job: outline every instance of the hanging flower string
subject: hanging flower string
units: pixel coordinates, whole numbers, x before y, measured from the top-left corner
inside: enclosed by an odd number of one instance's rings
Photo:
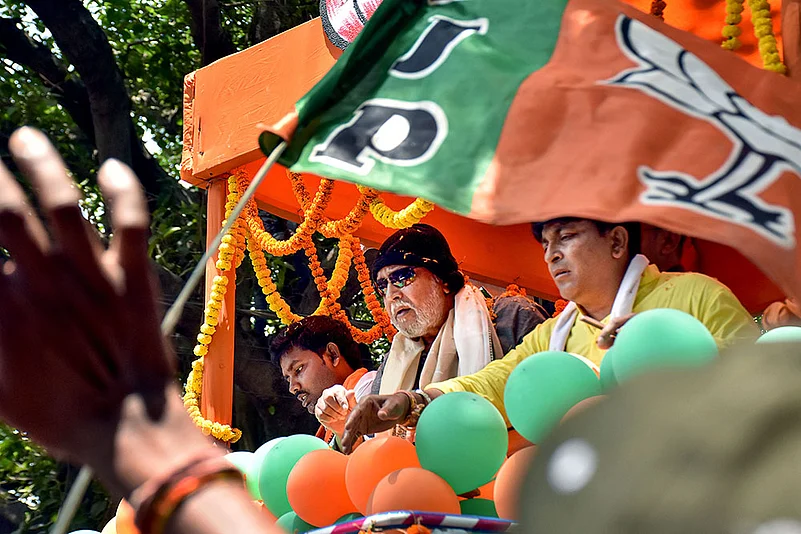
[[[352,210],[343,219],[331,220],[322,215],[330,201],[334,181],[322,179],[314,198],[310,196],[299,175],[289,174],[294,193],[303,211],[303,220],[289,240],[279,240],[266,231],[254,200],[250,200],[242,214],[220,244],[216,266],[220,273],[214,278],[194,352],[197,357],[187,378],[184,397],[185,407],[195,423],[204,433],[231,444],[241,438],[241,431],[230,426],[209,420],[202,415],[200,407],[205,359],[217,327],[229,281],[225,273],[240,267],[247,249],[259,285],[269,307],[285,325],[299,321],[303,318],[294,312],[280,294],[267,264],[265,252],[275,256],[283,256],[295,253],[302,248],[308,257],[310,269],[322,300],[313,314],[331,315],[346,324],[357,342],[369,344],[385,335],[391,340],[395,332],[374,291],[360,241],[352,235],[360,226],[367,213],[383,203],[379,200],[377,191],[367,188],[360,189],[360,196]],[[366,332],[353,325],[338,301],[349,276],[351,265],[356,271],[367,307],[376,324]],[[326,278],[312,237],[315,232],[339,239],[338,255],[330,279]],[[430,209],[425,202],[419,200],[400,212],[393,212],[385,207],[384,218],[394,224],[410,225],[420,220]],[[251,181],[242,168],[228,176],[228,193],[225,206],[227,219]]]
[[[728,50],[736,50],[740,48],[742,44],[738,37],[741,35],[741,28],[738,26],[742,19],[742,13],[744,9],[744,0],[726,0],[726,12],[725,25],[722,30],[722,35],[724,39],[721,46]]]
[[[773,23],[768,0],[748,0],[748,5],[751,12],[751,18],[754,29],[754,33],[758,41],[758,46],[764,69],[786,75],[787,70],[778,51],[778,45],[773,30]],[[743,45],[739,38],[743,30],[738,26],[742,20],[742,14],[744,10],[744,0],[726,0],[726,12],[725,25],[722,30],[723,41],[721,46],[726,49],[734,51]]]
[[[773,32],[773,23],[770,11],[770,6],[768,0],[748,0],[755,35],[758,40],[758,46],[764,69],[776,72],[782,74],[786,74],[786,68],[782,61],[778,51],[777,41]]]
[[[370,206],[370,210],[374,218],[383,225],[390,228],[397,229],[407,228],[419,222],[431,211],[434,209],[435,205],[428,201],[418,198],[405,208],[397,212],[389,208],[379,197],[374,200]]]
[[[666,4],[664,0],[652,0],[650,8],[650,14],[664,21],[664,9],[666,8]]]
[[[183,399],[185,407],[193,421],[204,433],[224,442],[233,443],[241,438],[241,431],[228,425],[206,419],[202,414],[200,408],[200,401],[202,393],[202,380],[206,354],[217,326],[229,280],[228,276],[218,275],[213,278],[209,299],[204,310],[204,322],[197,337],[197,343],[193,352],[198,357],[192,364],[192,369],[188,376]],[[227,234],[223,238],[218,250],[217,269],[224,273],[240,265],[244,257],[244,248],[245,234],[242,221],[238,220]],[[227,220],[239,199],[235,177],[228,177],[229,193],[225,207]]]

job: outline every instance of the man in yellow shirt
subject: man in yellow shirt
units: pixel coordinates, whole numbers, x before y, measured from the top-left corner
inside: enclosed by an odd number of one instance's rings
[[[503,397],[506,380],[513,369],[528,356],[546,350],[563,350],[580,355],[599,365],[607,349],[611,347],[615,332],[635,313],[656,308],[674,308],[693,315],[705,325],[721,347],[741,339],[756,338],[758,330],[752,318],[729,289],[712,278],[696,273],[661,273],[642,256],[637,254],[638,225],[606,223],[587,219],[561,218],[533,225],[534,236],[543,246],[545,260],[561,296],[572,302],[558,318],[548,320],[539,325],[502,359],[491,363],[480,372],[427,386],[425,391],[401,392],[391,395],[367,396],[361,400],[348,419],[343,437],[344,450],[362,435],[380,431],[408,422],[412,408],[412,400],[423,406],[441,394],[457,391],[468,391],[483,395],[504,414]],[[601,331],[577,319],[580,313],[607,325]]]

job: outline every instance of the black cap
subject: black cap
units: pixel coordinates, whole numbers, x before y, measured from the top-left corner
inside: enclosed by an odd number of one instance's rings
[[[372,267],[371,275],[374,282],[378,272],[384,267],[394,265],[403,265],[426,268],[442,280],[452,292],[458,292],[464,285],[464,275],[460,272],[456,261],[444,236],[435,228],[427,224],[417,223],[408,228],[399,230],[390,236],[380,247],[377,258]]]

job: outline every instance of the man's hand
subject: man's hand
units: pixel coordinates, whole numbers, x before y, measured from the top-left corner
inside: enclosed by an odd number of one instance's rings
[[[25,431],[35,440],[60,456],[93,466],[106,483],[123,493],[142,482],[156,465],[156,448],[168,448],[173,435],[186,435],[188,451],[208,446],[208,441],[196,432],[177,395],[171,356],[160,333],[155,281],[147,255],[149,217],[140,184],[130,169],[113,160],[103,165],[97,178],[111,209],[114,237],[107,251],[80,212],[80,191],[68,174],[62,160],[41,132],[25,127],[11,136],[8,144],[14,160],[36,189],[43,220],[34,212],[13,175],[0,163],[0,243],[12,256],[0,271],[0,419]],[[141,449],[144,442],[152,454],[135,465],[133,461],[143,455],[128,452]],[[164,454],[164,469],[180,460]]]
[[[409,414],[410,406],[409,398],[404,393],[396,393],[392,395],[369,395],[360,400],[351,413],[346,422],[341,444],[344,453],[349,454],[357,440],[365,435],[388,430],[403,422]]]
[[[348,390],[341,385],[336,385],[324,390],[315,407],[315,415],[320,423],[326,428],[338,436],[342,436],[347,418],[351,411],[357,405],[354,391]]]
[[[629,314],[624,316],[616,318],[612,318],[604,327],[598,337],[596,342],[598,347],[603,350],[608,350],[613,346],[616,335],[618,331],[626,322],[632,318],[635,314]]]

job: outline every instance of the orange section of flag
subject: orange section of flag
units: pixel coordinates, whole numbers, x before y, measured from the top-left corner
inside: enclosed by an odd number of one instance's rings
[[[796,243],[801,202],[801,114],[793,101],[801,86],[785,77],[753,67],[726,51],[660,22],[656,18],[619,3],[590,0],[571,0],[565,12],[559,40],[551,62],[525,80],[513,102],[493,161],[473,200],[471,217],[501,225],[570,215],[617,221],[640,220],[707,241],[723,243],[737,250],[791,295],[801,295],[801,261]],[[762,283],[764,277],[735,254],[728,254],[733,264],[702,254],[733,286],[742,283],[743,272]],[[761,285],[761,295],[739,295],[753,311],[779,295]]]

